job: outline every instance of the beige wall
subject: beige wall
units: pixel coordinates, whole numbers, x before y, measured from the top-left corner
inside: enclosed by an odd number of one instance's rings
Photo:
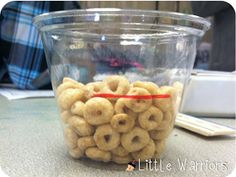
[[[117,8],[136,9],[142,9],[155,10],[170,11],[186,13],[191,14],[192,12],[191,4],[190,1],[80,1],[80,4],[82,8]],[[206,34],[203,39],[203,41],[210,42],[211,40],[212,30],[209,30]]]
[[[191,13],[191,6],[189,1],[81,1],[80,3],[83,9],[84,8],[109,8],[107,7],[114,8],[118,8],[137,9],[145,9],[154,10],[173,11],[177,12],[176,11],[188,13]]]
[[[82,8],[118,8],[135,9],[150,9],[155,10],[156,8],[156,2],[154,1],[149,2],[147,1],[139,1],[141,2],[135,1],[86,1],[88,2],[84,1],[86,2],[80,2]]]

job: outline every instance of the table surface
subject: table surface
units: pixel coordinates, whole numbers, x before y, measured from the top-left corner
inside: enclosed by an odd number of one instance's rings
[[[167,142],[167,148],[161,160],[157,160],[157,164],[152,163],[152,168],[149,168],[148,163],[138,165],[135,171],[131,172],[125,172],[127,165],[117,165],[113,163],[105,163],[95,162],[87,159],[79,160],[73,160],[67,153],[63,137],[62,128],[58,116],[58,112],[54,98],[29,99],[9,101],[5,98],[0,96],[0,165],[3,171],[10,176],[19,177],[61,177],[84,176],[88,177],[101,176],[143,176],[197,176],[201,177],[208,176],[226,176],[231,173],[235,166],[235,137],[217,137],[207,138],[190,132],[180,128],[174,128]],[[209,120],[235,128],[235,119],[207,118]],[[184,168],[181,171],[180,164],[185,163]]]

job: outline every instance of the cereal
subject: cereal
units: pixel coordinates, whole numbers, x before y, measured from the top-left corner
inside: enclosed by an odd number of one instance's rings
[[[70,88],[71,89],[80,89],[84,88],[84,85],[81,83],[75,81],[71,79],[69,81],[69,78],[65,78],[64,80],[63,78],[63,83],[58,87],[56,92],[57,94],[58,95],[59,95],[64,91]]]
[[[149,142],[143,149],[139,150],[141,151],[133,152],[131,153],[133,158],[138,161],[138,160],[143,161],[147,160],[152,158],[155,152],[156,147],[155,146],[154,142],[151,138]]]
[[[111,153],[109,151],[105,151],[98,149],[100,148],[94,147],[90,147],[92,148],[87,148],[85,152],[86,156],[91,159],[98,161],[100,161],[107,162],[111,160]]]
[[[93,125],[98,125],[110,122],[110,121],[112,117],[114,112],[112,104],[107,99],[98,97],[94,97],[94,98],[89,99],[85,104],[84,112],[83,113],[85,120],[89,123]]]
[[[76,101],[71,107],[71,113],[75,114],[79,116],[83,116],[84,106],[85,106],[83,102],[81,101]]]
[[[76,84],[80,84],[80,83],[73,79],[68,77],[64,77],[62,82],[64,83],[68,82]]]
[[[106,86],[103,91],[109,93],[111,93],[121,95],[127,94],[128,90],[129,92],[130,86],[129,82],[125,77],[121,76],[116,75],[112,76],[108,76],[104,81],[106,85]]]
[[[126,106],[124,102],[125,102],[125,99],[123,98],[121,98],[117,100],[114,107],[115,111],[117,114],[120,113],[125,113],[129,115],[129,117],[131,117],[135,119],[137,118],[137,113],[134,112]]]
[[[126,98],[124,102],[126,106],[134,112],[142,112],[146,110],[150,107],[152,103],[152,99],[140,99],[130,98]],[[135,88],[131,88],[130,91],[126,94],[130,95],[149,96],[151,96],[149,92],[145,89],[143,88],[133,87]]]
[[[109,124],[104,124],[106,125],[102,125],[97,128],[94,135],[94,139],[99,149],[104,150],[106,151],[111,150],[117,147],[120,143],[120,134],[115,131]]]
[[[69,111],[63,111],[61,114],[61,119],[62,119],[64,123],[68,123],[69,118],[73,117],[72,116],[71,112]]]
[[[127,132],[132,129],[135,123],[134,119],[131,117],[130,117],[126,114],[117,114],[113,116],[111,120],[111,124],[112,128],[118,132],[122,132],[123,133]]]
[[[111,160],[116,163],[119,164],[127,164],[133,160],[131,156],[130,155],[122,156],[112,155],[112,159]]]
[[[85,94],[84,92],[86,99],[90,99],[94,94],[99,93],[102,91],[105,86],[105,83],[103,82],[94,82],[90,83],[86,85],[84,91],[85,89]]]
[[[132,152],[137,151],[141,149],[148,144],[148,143],[150,139],[148,132],[141,128],[137,127],[136,127],[130,131],[130,132],[122,134],[121,139],[121,143],[124,148],[129,152]]]
[[[157,108],[153,106],[152,105],[149,109],[144,112],[140,113],[138,119],[140,126],[145,129],[149,131],[150,130],[152,130],[158,127],[162,121],[163,117],[163,113]]]
[[[84,152],[88,147],[92,147],[96,146],[96,144],[94,140],[93,136],[88,136],[86,137],[82,137],[78,139],[77,144],[78,148],[82,149],[80,150]]]
[[[100,93],[105,86],[105,83],[103,82],[93,82],[88,84],[85,86],[91,87],[94,93]]]
[[[172,113],[169,111],[165,112],[164,111],[163,118],[163,119],[159,125],[156,129],[158,130],[162,130],[167,128],[171,123],[172,117]]]
[[[74,130],[70,128],[66,128],[64,132],[66,142],[67,146],[71,149],[73,149],[77,147],[77,141],[79,137],[78,136]]]
[[[65,110],[70,110],[72,105],[77,101],[82,99],[83,97],[83,91],[80,89],[75,89],[69,88],[67,89],[60,94],[58,98],[58,102],[61,108]]]
[[[164,112],[166,112],[174,109],[175,107],[176,100],[177,96],[177,94],[174,88],[169,86],[164,86],[159,89],[158,90],[158,94],[166,94],[170,95],[170,98],[162,98],[154,99],[154,105],[156,106]]]
[[[61,118],[66,125],[65,132],[65,140],[68,147],[69,153],[72,157],[78,159],[84,156],[93,160],[107,162],[112,161],[118,164],[126,164],[134,160],[144,161],[153,158],[159,158],[164,151],[165,147],[165,142],[170,133],[173,128],[177,109],[177,100],[180,100],[180,95],[183,88],[178,82],[174,83],[173,86],[164,86],[158,87],[154,82],[138,81],[131,83],[124,77],[116,75],[108,77],[102,81],[96,82],[91,82],[85,85],[67,77],[65,77],[57,89],[58,103],[60,107],[61,114]],[[169,95],[170,97],[163,97],[160,95]]]
[[[111,150],[112,154],[116,155],[117,156],[125,156],[129,154],[129,153],[126,149],[125,150],[123,146],[120,145],[116,148]]]
[[[166,129],[162,130],[151,130],[150,133],[151,138],[155,140],[161,140],[167,138],[165,137],[169,137],[167,136],[171,133],[172,127],[170,126],[169,125]]]
[[[81,136],[89,136],[93,134],[94,132],[94,127],[89,124],[82,118],[77,116],[74,116],[70,118],[68,122],[68,123],[76,132],[77,133]]]
[[[69,153],[73,158],[78,159],[82,157],[83,156],[83,152],[78,148],[74,148],[76,149],[71,149],[70,148]]]
[[[157,91],[159,88],[157,85],[151,82],[147,82],[137,81],[132,84],[134,86],[132,87],[137,87],[146,89],[147,91],[153,95],[156,95],[158,92]]]

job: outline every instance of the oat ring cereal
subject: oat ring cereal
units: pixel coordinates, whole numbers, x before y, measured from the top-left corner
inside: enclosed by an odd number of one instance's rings
[[[73,158],[78,159],[82,157],[84,155],[82,151],[78,148],[78,147],[74,149],[70,149],[69,152],[69,153]]]
[[[156,129],[159,130],[163,130],[167,128],[171,123],[172,119],[172,113],[169,111],[165,112],[163,114],[163,119],[160,124]]]
[[[111,150],[117,147],[120,143],[120,134],[113,129],[109,124],[105,124],[98,127],[97,128],[94,135],[94,139],[96,144],[99,149],[104,150],[106,151]]]
[[[118,132],[124,133],[127,132],[132,129],[135,123],[135,122],[134,118],[128,116],[127,114],[121,113],[122,114],[117,114],[113,116],[111,120],[111,124],[112,128]]]
[[[70,111],[63,111],[61,114],[61,119],[62,119],[64,123],[68,123],[68,120],[73,116]]]
[[[151,82],[147,82],[137,81],[132,84],[134,86],[132,87],[137,87],[146,89],[150,94],[155,95],[158,93],[157,91],[159,88],[157,85]]]
[[[112,155],[112,159],[111,160],[116,163],[119,164],[127,164],[133,160],[131,156],[130,155],[124,156],[122,156]]]
[[[115,111],[117,114],[120,113],[125,113],[129,115],[129,117],[131,117],[135,119],[137,118],[137,113],[134,112],[126,106],[124,102],[125,102],[125,98],[119,98],[116,102],[114,107]]]
[[[58,98],[58,102],[61,108],[65,110],[70,110],[72,105],[77,101],[80,100],[84,99],[83,98],[83,90],[81,89],[75,89],[69,88],[67,89],[60,94]]]
[[[87,137],[82,137],[78,139],[77,144],[78,148],[80,148],[83,153],[88,147],[92,147],[96,146],[96,144],[94,140],[93,136],[85,136]]]
[[[92,87],[93,91],[96,93],[102,92],[100,91],[105,87],[105,83],[100,81],[98,82],[88,83],[86,86]]]
[[[64,77],[62,83],[70,82],[71,83],[78,84],[79,82],[69,77]]]
[[[145,129],[149,131],[150,130],[152,130],[158,127],[162,121],[163,117],[163,113],[157,108],[153,106],[152,105],[149,109],[144,112],[140,113],[138,119],[140,126]]]
[[[152,103],[152,99],[148,99],[132,98],[126,98],[124,102],[126,106],[134,112],[142,112],[146,110],[150,107]],[[132,87],[128,93],[127,93],[128,95],[139,96],[151,96],[151,95],[147,90],[143,88],[133,87],[133,89]]]
[[[73,149],[77,147],[77,141],[79,137],[78,136],[75,131],[71,128],[67,127],[64,131],[64,134],[67,146],[69,147],[67,148]]]
[[[168,137],[168,136],[171,132],[172,128],[173,127],[169,126],[165,129],[163,130],[152,130],[149,132],[152,139],[157,140],[162,140]]]
[[[78,82],[69,78],[64,78],[63,81],[63,83],[57,87],[57,92],[56,90],[57,95],[59,95],[64,91],[67,89],[71,88],[76,89],[82,89],[84,88],[84,84]]]
[[[148,144],[148,143],[150,139],[148,132],[141,128],[137,127],[136,127],[127,133],[122,134],[121,139],[121,143],[124,148],[129,152],[132,152],[137,151],[141,149]]]
[[[163,95],[161,94],[166,94],[170,95],[170,98],[162,98],[154,99],[153,103],[155,103],[153,104],[164,112],[170,111],[175,109],[176,100],[177,98],[177,94],[176,90],[172,87],[168,86],[163,86],[158,89],[158,94]]]
[[[114,76],[108,76],[104,81],[106,85],[106,87],[105,87],[103,92],[111,93],[115,94],[122,95],[126,94],[129,90],[130,88],[130,84],[129,82],[125,77],[117,75],[112,75]]]
[[[139,151],[133,152],[131,153],[133,158],[134,159],[138,161],[138,160],[143,161],[147,160],[152,158],[155,152],[155,145],[153,140],[151,138],[149,142],[143,149],[142,149]]]
[[[84,119],[90,124],[94,125],[98,125],[110,122],[114,112],[111,102],[104,98],[96,97],[90,99],[85,103],[84,112],[83,110]]]
[[[130,153],[125,149],[124,148],[124,147],[120,145],[116,148],[111,150],[112,154],[116,155],[117,156],[126,156]]]
[[[81,101],[76,101],[71,107],[71,113],[75,114],[79,116],[83,116],[84,106],[85,104]]]
[[[93,160],[107,162],[111,160],[111,153],[109,151],[105,151],[98,149],[100,148],[94,147],[89,147],[91,148],[87,148],[85,152],[86,156],[89,158]]]
[[[89,83],[85,86],[84,91],[85,89],[85,95],[86,99],[90,99],[93,95],[94,97],[94,94],[100,93],[103,89],[105,87],[105,83],[103,82],[91,82],[93,83]]]
[[[72,117],[68,120],[68,122],[69,126],[73,128],[76,132],[78,135],[83,136],[89,136],[93,134],[94,132],[94,127],[89,124],[82,118],[78,116],[74,116]]]

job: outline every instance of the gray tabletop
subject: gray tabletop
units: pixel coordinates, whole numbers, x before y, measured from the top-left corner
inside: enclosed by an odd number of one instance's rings
[[[136,170],[132,172],[125,172],[127,165],[117,165],[113,163],[105,163],[95,162],[87,159],[79,160],[73,160],[67,153],[63,138],[62,130],[58,116],[55,100],[51,98],[29,99],[9,101],[0,96],[0,165],[5,173],[10,176],[19,177],[61,177],[84,176],[92,177],[97,176],[143,176],[197,176],[201,177],[208,176],[226,176],[231,173],[235,166],[235,137],[223,137],[207,138],[190,132],[180,128],[175,127],[167,142],[167,148],[161,160],[157,160],[157,164],[153,162],[151,168],[147,163],[137,164]],[[210,120],[235,128],[235,119],[210,118]],[[181,169],[181,163],[186,167]]]

